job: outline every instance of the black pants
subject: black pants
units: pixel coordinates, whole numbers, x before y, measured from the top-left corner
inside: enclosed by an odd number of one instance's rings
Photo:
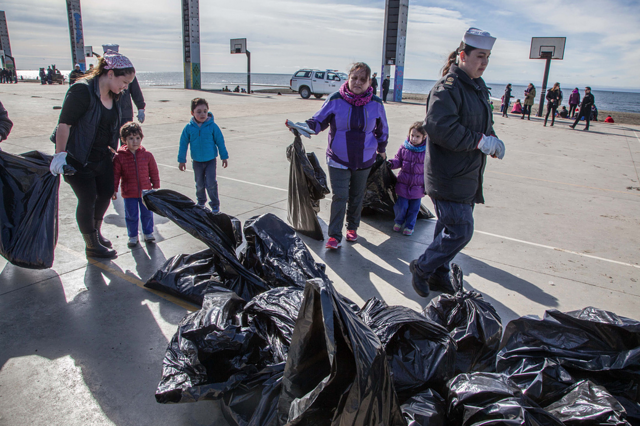
[[[527,104],[523,105],[522,117],[524,120],[525,115],[530,119],[532,105],[525,105]]]
[[[77,162],[71,159],[67,162],[77,170],[76,174],[68,176],[64,176],[65,181],[71,186],[78,200],[76,215],[78,226],[82,234],[89,234],[95,231],[94,220],[102,220],[107,209],[114,191],[114,182],[113,165],[109,154],[104,159],[97,163],[90,163],[84,168]]]
[[[570,118],[573,118],[576,110],[577,104],[570,104],[569,115]]]
[[[586,114],[584,114],[585,120],[585,130],[588,130],[589,128],[590,121],[591,117],[591,108],[589,107]],[[583,108],[581,108],[581,112],[577,114],[574,122],[572,126],[574,129],[578,123],[579,123]]]
[[[554,104],[547,104],[547,113],[545,118],[544,125],[546,126],[548,118],[550,114],[551,111],[552,113],[552,117],[551,126],[553,126],[555,119],[556,112],[557,110],[557,106]]]
[[[389,90],[390,89],[383,89],[383,93],[382,91],[383,97],[383,102],[387,102],[387,97]]]

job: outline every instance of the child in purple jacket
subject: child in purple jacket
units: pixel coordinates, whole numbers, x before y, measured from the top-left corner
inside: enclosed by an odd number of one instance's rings
[[[398,199],[394,206],[395,217],[393,229],[396,233],[403,229],[403,235],[408,236],[412,235],[424,192],[424,163],[427,134],[422,122],[416,122],[410,127],[408,137],[398,151],[394,159],[389,161],[391,169],[400,169],[395,189]]]

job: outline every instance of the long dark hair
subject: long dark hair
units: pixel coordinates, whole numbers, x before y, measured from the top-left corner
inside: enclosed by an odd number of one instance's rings
[[[119,77],[125,75],[129,75],[136,72],[134,67],[123,68],[117,69],[104,69],[107,63],[104,57],[99,57],[97,66],[80,78],[90,80],[97,78],[108,73],[108,71],[113,71],[115,77]],[[110,92],[111,97],[117,100],[121,94],[117,94]]]
[[[456,63],[457,57],[460,52],[464,51],[467,55],[478,48],[465,44],[464,42],[461,42],[459,47],[448,55],[447,61],[442,69],[442,77],[449,73],[451,66]]]

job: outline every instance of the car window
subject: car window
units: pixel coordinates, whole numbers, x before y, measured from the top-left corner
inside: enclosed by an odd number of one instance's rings
[[[295,75],[295,77],[300,77],[307,78],[311,76],[311,71],[298,71]]]
[[[338,73],[338,76],[342,79],[340,80],[345,80],[345,82],[348,78],[348,75],[345,73]]]
[[[315,74],[315,78],[320,79],[324,79],[324,77],[325,73],[323,72],[316,72]]]
[[[338,76],[334,73],[329,72],[328,74],[327,72],[327,79],[329,80],[338,81],[340,80]]]

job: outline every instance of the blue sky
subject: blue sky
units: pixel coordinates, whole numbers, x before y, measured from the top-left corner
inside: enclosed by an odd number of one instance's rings
[[[552,61],[550,80],[562,82],[565,87],[589,85],[600,88],[640,89],[640,2],[624,0],[583,1],[579,2],[547,0],[525,1],[435,0],[410,2],[405,71],[406,78],[436,79],[448,53],[458,45],[462,35],[468,27],[475,26],[488,31],[498,38],[485,77],[488,82],[520,84],[530,82],[540,86],[544,69],[544,61],[528,60],[531,37],[568,37],[564,61]],[[243,55],[229,55],[229,39],[246,37],[252,56],[252,72],[291,74],[301,67],[345,69],[354,61],[366,61],[375,70],[380,70],[384,9],[384,1],[334,1],[330,3],[311,0],[250,0],[222,1],[200,0],[202,70],[216,72],[246,72],[246,61]],[[98,47],[104,43],[119,43],[122,52],[131,58],[137,69],[144,71],[182,71],[180,0],[81,0],[86,44]],[[65,3],[61,0],[3,0],[2,8],[6,11],[13,53],[20,69],[34,69],[54,62],[64,70],[72,65]]]

